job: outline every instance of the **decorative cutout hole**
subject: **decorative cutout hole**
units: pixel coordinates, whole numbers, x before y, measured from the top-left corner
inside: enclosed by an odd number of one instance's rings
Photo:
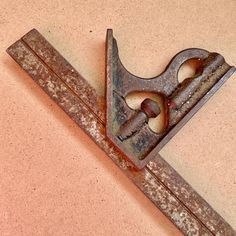
[[[164,98],[163,96],[156,93],[140,92],[134,92],[127,95],[126,100],[127,105],[132,109],[136,110],[140,110],[140,106],[144,99],[149,98],[157,102],[161,110],[161,113],[155,118],[149,118],[148,124],[151,130],[157,133],[163,133],[166,127],[165,122],[164,102]]]
[[[182,83],[186,78],[195,77],[197,75],[202,73],[202,67],[203,61],[200,59],[191,59],[187,61],[186,61],[180,68],[178,72],[178,79],[179,83]]]

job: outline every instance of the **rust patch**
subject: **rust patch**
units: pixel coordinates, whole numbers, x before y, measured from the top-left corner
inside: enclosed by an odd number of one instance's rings
[[[194,114],[195,114],[202,105],[201,99],[206,101],[210,96],[214,94],[212,88],[220,86],[221,82],[233,72],[235,68],[228,65],[220,54],[212,53],[202,49],[192,48],[184,50],[177,54],[171,61],[163,73],[153,78],[147,79],[141,78],[128,72],[122,64],[119,57],[117,44],[112,32],[112,30],[108,30],[107,33],[106,53],[107,51],[106,64],[107,73],[106,76],[107,91],[106,102],[107,103],[106,110],[107,114],[106,119],[106,134],[113,143],[127,158],[133,162],[136,167],[140,169],[146,166],[149,161],[155,158],[162,147],[178,132],[180,125],[183,126],[190,118]],[[163,109],[164,117],[163,126],[165,129],[158,133],[151,130],[148,124],[149,118],[155,117],[160,114],[159,105],[154,102],[149,101],[144,110],[142,109],[145,99],[141,104],[141,112],[133,109],[128,106],[126,102],[126,97],[132,92],[147,92],[161,94],[165,104]],[[196,75],[179,83],[178,78],[178,71],[183,64],[191,59],[195,59],[199,61]],[[192,114],[189,117],[188,113]]]
[[[33,30],[22,39],[13,44],[7,51],[11,56],[32,78],[93,140],[99,147],[107,153],[107,154],[126,175],[130,179],[185,235],[211,235],[234,236],[235,232],[230,225],[213,210],[172,167],[167,164],[160,155],[156,155],[155,159],[144,169],[137,171],[133,164],[124,157],[107,138],[105,133],[104,110],[100,110],[99,102],[93,103],[87,101],[87,97],[80,93],[80,86],[95,99],[93,101],[99,101],[99,98],[91,86],[83,79],[79,75],[75,70],[76,78],[72,80],[67,80],[60,73],[61,70],[67,72],[68,67],[68,62],[64,61],[65,65],[60,63],[61,59],[53,61],[53,53],[43,53],[43,57],[39,52],[42,45],[37,43],[37,36],[41,41],[41,35]],[[43,50],[56,53],[50,44],[46,44],[49,50]],[[32,36],[34,40],[30,40]]]

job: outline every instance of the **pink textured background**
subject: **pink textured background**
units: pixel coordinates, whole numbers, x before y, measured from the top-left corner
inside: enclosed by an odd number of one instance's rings
[[[173,55],[184,48],[198,47],[221,53],[230,64],[236,65],[236,4],[235,0],[217,1],[206,0],[199,5],[199,1],[87,1],[33,1],[21,0],[17,1],[1,0],[0,5],[0,119],[0,235],[151,235],[182,235],[179,231],[145,198],[108,158],[44,93],[9,57],[4,51],[7,47],[32,28],[37,28],[102,95],[104,90],[104,45],[106,29],[113,28],[119,45],[121,59],[128,70],[143,77],[150,77],[156,75],[162,71]],[[210,204],[236,228],[236,175],[235,161],[236,143],[236,84],[234,75],[204,107],[162,151],[163,156],[179,171]]]

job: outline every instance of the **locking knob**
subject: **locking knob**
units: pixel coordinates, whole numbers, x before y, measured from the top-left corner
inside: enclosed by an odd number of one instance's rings
[[[146,114],[148,118],[153,118],[157,117],[160,113],[161,111],[159,105],[154,101],[148,98],[146,98],[141,104],[141,110]]]
[[[141,110],[137,111],[133,116],[122,125],[121,126],[117,134],[117,137],[122,141],[128,138],[133,135],[141,129],[148,120],[149,118],[153,118],[157,117],[160,113],[161,111],[159,105],[154,101],[148,98],[141,103]]]

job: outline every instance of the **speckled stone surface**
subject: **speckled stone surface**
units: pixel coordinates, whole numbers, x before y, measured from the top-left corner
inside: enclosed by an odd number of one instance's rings
[[[121,59],[128,70],[143,77],[153,76],[161,72],[174,54],[187,47],[198,47],[221,53],[229,64],[236,64],[236,40],[235,1],[206,1],[200,5],[197,1],[146,1],[142,3],[138,1],[68,1],[14,1],[2,0],[0,4],[0,91],[1,95],[0,130],[0,229],[1,235],[181,235],[177,229],[147,200],[106,156],[44,93],[12,60],[4,51],[7,47],[32,28],[37,28],[102,95],[104,90],[104,47],[106,28],[112,28],[119,43]],[[236,228],[235,206],[236,182],[235,178],[236,124],[235,74],[205,106],[162,151],[162,154],[229,223]]]

